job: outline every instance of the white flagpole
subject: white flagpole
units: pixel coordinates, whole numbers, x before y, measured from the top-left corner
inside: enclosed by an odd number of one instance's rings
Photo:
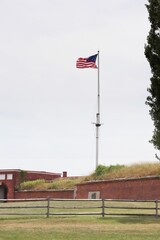
[[[99,62],[99,50],[98,52],[98,56],[97,54],[98,60],[98,79],[97,94],[97,107],[96,122],[95,124],[96,128],[96,169],[99,164],[99,127],[101,126],[100,119],[100,78],[99,73],[100,75]]]

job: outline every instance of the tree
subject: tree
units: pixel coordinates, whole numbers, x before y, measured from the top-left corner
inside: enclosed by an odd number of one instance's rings
[[[149,20],[151,24],[151,26],[147,40],[147,44],[145,46],[145,55],[150,65],[152,75],[150,79],[151,83],[149,88],[147,89],[150,95],[146,98],[146,103],[150,108],[149,112],[153,121],[154,125],[154,129],[152,138],[150,142],[153,144],[156,149],[160,150],[160,0],[148,0],[149,4],[146,5],[149,15]]]

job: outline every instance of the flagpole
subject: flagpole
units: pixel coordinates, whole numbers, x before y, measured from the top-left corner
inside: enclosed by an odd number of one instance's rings
[[[95,124],[96,128],[96,169],[99,164],[99,127],[101,126],[100,119],[100,76],[99,61],[99,50],[98,52],[98,56],[97,54],[98,60],[98,79],[97,94],[97,107],[96,122]]]
[[[97,74],[98,72],[97,91],[97,105],[96,122],[92,124],[94,124],[96,128],[96,169],[99,163],[99,127],[101,126],[100,119],[100,72],[99,55],[99,50],[98,53],[94,55],[87,58],[78,58],[78,60],[76,62],[76,67],[79,68],[97,68]],[[97,67],[96,66],[96,59],[98,59],[97,62]]]

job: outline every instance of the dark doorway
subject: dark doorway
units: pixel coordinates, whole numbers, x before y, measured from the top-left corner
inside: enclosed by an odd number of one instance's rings
[[[0,184],[0,199],[7,199],[7,187],[2,184],[1,186]]]

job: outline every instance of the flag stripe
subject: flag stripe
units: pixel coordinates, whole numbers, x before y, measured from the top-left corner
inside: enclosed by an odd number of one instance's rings
[[[97,68],[96,61],[97,54],[88,58],[78,58],[77,62],[76,63],[76,67],[79,68]]]

